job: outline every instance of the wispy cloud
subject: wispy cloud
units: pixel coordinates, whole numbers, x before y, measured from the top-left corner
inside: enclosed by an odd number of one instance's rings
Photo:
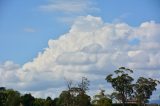
[[[91,14],[94,12],[95,14],[95,12],[99,12],[100,10],[101,9],[97,7],[97,3],[92,0],[50,0],[47,4],[43,4],[39,6],[39,10],[44,12],[55,13],[57,14],[53,16],[57,19],[57,21],[67,24],[73,24],[74,20],[79,16],[81,16]]]
[[[130,13],[124,13],[122,14],[113,20],[114,24],[115,23],[125,22],[123,21],[128,18],[129,16],[130,18],[132,14]]]
[[[50,4],[42,5],[41,4],[40,9],[46,11],[62,12],[65,13],[83,13],[95,11],[99,11],[99,8],[95,7],[95,3],[93,2],[90,1],[92,0],[53,0],[55,1],[48,3]]]
[[[36,32],[36,29],[32,28],[27,27],[29,28],[24,28],[24,32],[30,32],[31,33]]]

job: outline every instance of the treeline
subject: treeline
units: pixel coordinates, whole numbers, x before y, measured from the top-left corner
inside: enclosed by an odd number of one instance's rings
[[[113,72],[115,73],[108,75],[107,75],[105,80],[113,86],[114,91],[113,93],[109,95],[105,95],[105,90],[101,90],[99,94],[95,95],[91,100],[91,98],[87,93],[90,84],[88,79],[84,77],[83,76],[80,82],[76,84],[71,80],[66,80],[67,89],[61,92],[61,93],[58,98],[51,99],[53,98],[49,97],[45,98],[47,99],[37,98],[34,97],[30,94],[25,94],[23,95],[19,93],[19,92],[12,89],[7,89],[3,87],[0,87],[0,106],[118,106],[122,105],[124,106],[128,105],[133,106],[137,106],[137,105],[141,106],[148,102],[151,96],[153,91],[156,90],[156,87],[159,82],[160,81],[150,78],[139,77],[135,84],[134,82],[133,84],[134,78],[130,77],[132,76],[129,74],[134,72],[130,69],[123,67],[121,67],[117,70]]]
[[[53,100],[49,97],[48,97],[45,99],[38,98],[34,98],[31,94],[25,94],[23,95],[19,93],[19,92],[12,89],[7,89],[3,87],[0,87],[0,106],[56,106],[55,104],[55,100],[57,99]]]

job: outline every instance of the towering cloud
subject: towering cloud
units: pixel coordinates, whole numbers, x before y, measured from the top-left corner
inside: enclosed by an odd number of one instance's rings
[[[96,85],[96,87],[92,86],[91,91],[97,89],[103,85],[107,85],[104,80],[105,76],[113,71],[117,68],[121,66],[125,66],[136,70],[135,75],[145,72],[144,76],[153,77],[159,79],[160,67],[160,40],[160,24],[156,23],[152,21],[143,23],[139,26],[135,27],[130,26],[125,23],[107,23],[103,22],[101,18],[88,15],[85,17],[81,17],[77,18],[71,28],[66,34],[62,35],[56,40],[50,39],[48,42],[48,47],[41,53],[30,62],[25,63],[22,67],[7,62],[0,65],[1,82],[7,82],[2,85],[11,87],[17,85],[21,91],[26,90],[30,91],[34,94],[38,96],[42,95],[44,91],[45,93],[51,95],[55,93],[53,91],[58,92],[57,88],[64,89],[64,78],[72,79],[73,80],[77,80],[83,76],[88,77],[92,84]],[[7,76],[14,79],[10,83]],[[8,74],[13,73],[14,74]]]

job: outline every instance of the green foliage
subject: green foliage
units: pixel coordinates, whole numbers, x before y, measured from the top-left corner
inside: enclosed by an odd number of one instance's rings
[[[45,105],[43,106],[52,106],[53,102],[51,98],[50,97],[47,97],[46,101],[45,99]]]
[[[5,106],[7,99],[7,94],[5,89],[1,89],[0,92],[0,106]]]
[[[53,102],[52,103],[53,106],[60,106],[58,104],[59,98],[54,98]]]
[[[36,98],[34,101],[33,106],[44,106],[45,102],[45,100],[40,98]]]
[[[159,82],[158,80],[155,80],[151,78],[148,78],[140,77],[137,81],[134,87],[135,93],[136,98],[138,99],[139,105],[143,103],[146,103],[152,94],[153,91],[156,90],[156,87]]]
[[[111,100],[107,98],[102,98],[98,100],[94,103],[94,106],[111,106]]]
[[[76,95],[72,95],[70,91],[63,91],[60,95],[58,101],[57,102],[57,106],[90,106],[90,100],[91,100],[90,96],[89,96],[84,93],[80,93]]]
[[[106,96],[112,100],[112,102],[116,103],[119,102],[123,102],[121,100],[121,96],[118,92],[114,92],[109,95],[109,94]]]
[[[74,86],[72,85],[72,81],[67,81],[67,84],[68,90],[62,91],[62,93],[61,93],[57,102],[57,105],[60,106],[90,106],[90,95],[89,97],[86,93],[87,90],[89,90],[89,82],[87,78],[83,77],[82,78],[81,82]]]
[[[99,105],[97,106],[111,106],[111,100],[107,98],[103,98],[99,100],[98,103]]]
[[[111,106],[112,104],[112,100],[108,98],[107,97],[104,93],[104,90],[101,90],[100,94],[94,96],[94,100],[92,102],[93,106]]]
[[[57,102],[57,105],[60,106],[69,106],[71,103],[72,99],[70,94],[69,91],[62,91],[62,93],[61,93]]]
[[[6,90],[3,86],[3,90],[1,86],[0,91],[0,106],[18,106],[20,103],[20,93],[11,89]]]
[[[55,102],[54,104],[54,100],[53,100],[49,97],[47,97],[45,101],[45,99],[37,98],[35,98],[33,105],[34,106],[57,106]]]
[[[24,106],[33,106],[34,104],[35,98],[30,94],[25,94],[25,95],[21,97],[21,102],[23,105]]]
[[[132,84],[133,79],[134,80],[130,75],[129,77],[129,73],[133,73],[133,71],[129,69],[124,67],[120,67],[118,70],[114,71],[115,75],[113,75],[111,74],[106,77],[107,82],[111,83],[112,87],[115,89],[117,94],[115,95],[116,94],[112,95],[108,95],[113,99],[116,98],[117,100],[122,102],[124,106],[125,102],[129,99],[133,99],[137,101],[139,105],[141,105],[148,102],[148,99],[150,99],[150,95],[151,97],[153,91],[156,90],[156,87],[158,83],[160,83],[158,80],[155,80],[151,78],[145,78],[141,77],[137,80],[136,84]],[[133,97],[135,98],[132,98]],[[121,100],[118,100],[119,99]]]
[[[136,104],[125,104],[125,106],[139,106]],[[122,104],[112,104],[112,106],[122,106]]]
[[[90,104],[91,99],[90,96],[87,95],[83,93],[79,93],[81,94],[77,95],[76,100],[77,105],[75,106],[91,106],[91,102]]]
[[[7,97],[6,106],[18,106],[20,103],[20,93],[17,91],[15,91],[11,89],[9,90],[7,90]]]
[[[124,105],[127,99],[133,92],[133,86],[132,81],[134,80],[130,75],[129,77],[129,73],[133,73],[134,72],[130,69],[124,67],[120,67],[118,70],[114,71],[115,75],[114,74],[115,77],[111,74],[106,77],[107,82],[111,83],[112,87],[120,94],[121,100],[123,102],[123,106]]]
[[[100,94],[94,96],[93,100],[91,105],[91,98],[86,93],[87,90],[89,90],[89,82],[87,78],[83,77],[81,81],[73,86],[72,81],[68,81],[67,84],[68,89],[64,91],[62,91],[59,97],[54,99],[53,101],[51,97],[47,97],[46,99],[37,98],[35,98],[30,94],[26,94],[22,95],[17,91],[11,89],[7,89],[3,87],[0,87],[0,106],[123,106],[137,106],[137,104],[128,104],[131,103],[138,102],[138,105],[143,105],[143,103],[146,103],[152,94],[153,91],[156,90],[156,87],[160,82],[151,78],[148,78],[140,77],[135,84],[132,84],[133,80],[134,80],[130,75],[129,73],[133,73],[133,71],[129,69],[124,67],[120,67],[118,70],[114,71],[113,75],[111,74],[107,76],[105,80],[111,84],[115,91],[111,94],[110,95],[106,95],[104,94],[104,90],[101,90]],[[118,100],[118,103],[124,103],[122,104],[112,104],[112,102],[117,103]],[[129,102],[133,100],[135,102]]]

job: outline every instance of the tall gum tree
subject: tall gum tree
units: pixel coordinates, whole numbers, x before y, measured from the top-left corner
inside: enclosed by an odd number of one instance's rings
[[[129,77],[129,73],[133,73],[134,72],[130,69],[124,67],[120,67],[119,69],[114,71],[114,74],[109,74],[106,78],[105,80],[110,83],[111,83],[112,87],[120,94],[122,103],[123,103],[123,106],[125,106],[125,104],[127,100],[133,92],[133,85],[132,83],[134,79],[130,76]]]
[[[146,101],[147,103],[149,98],[150,100],[150,96],[151,96],[153,91],[156,90],[156,87],[160,82],[157,80],[150,78],[139,77],[139,78],[136,83],[134,87],[135,96],[136,96],[138,103],[139,106],[146,103]]]

